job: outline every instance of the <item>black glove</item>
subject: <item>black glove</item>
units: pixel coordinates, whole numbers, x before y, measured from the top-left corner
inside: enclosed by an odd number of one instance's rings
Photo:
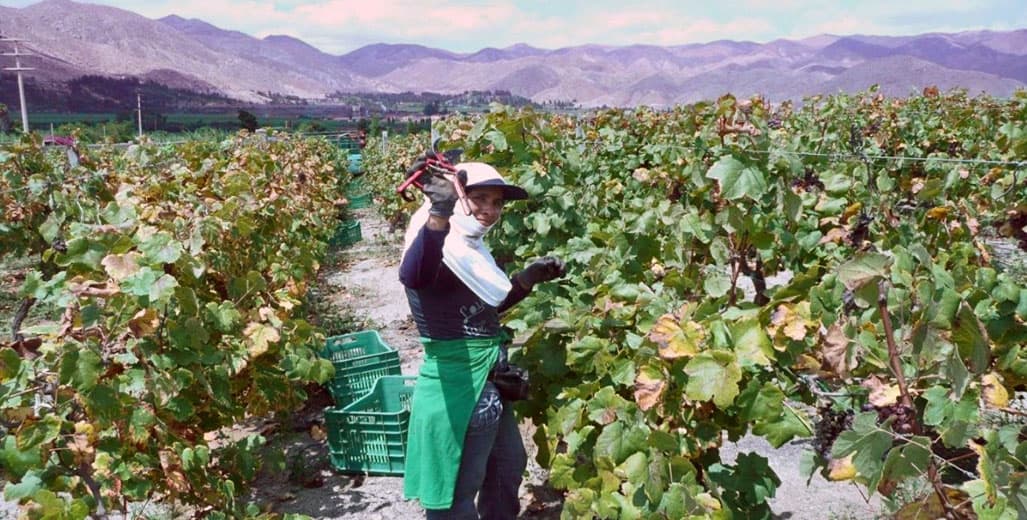
[[[428,214],[448,219],[452,215],[458,196],[456,189],[452,182],[440,174],[427,171],[422,174],[418,180],[423,185],[422,190],[427,196],[432,204]],[[405,173],[408,178],[426,166],[426,156],[420,156]]]
[[[524,287],[530,289],[536,284],[558,278],[566,274],[565,263],[558,258],[550,256],[547,256],[536,260],[515,276],[518,282]]]

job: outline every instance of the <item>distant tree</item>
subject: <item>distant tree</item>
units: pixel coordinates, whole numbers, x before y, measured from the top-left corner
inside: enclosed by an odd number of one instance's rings
[[[240,122],[241,127],[251,132],[255,132],[259,125],[256,117],[251,113],[245,110],[238,110],[238,118]]]

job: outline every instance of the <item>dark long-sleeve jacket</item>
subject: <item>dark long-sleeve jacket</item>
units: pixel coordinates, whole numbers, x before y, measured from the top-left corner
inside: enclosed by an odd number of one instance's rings
[[[499,314],[525,298],[530,291],[513,282],[513,288],[498,308],[489,305],[471,291],[442,261],[443,256],[442,247],[448,231],[433,231],[424,226],[420,231],[404,256],[399,271],[400,280],[405,287],[412,314],[421,336],[433,339],[450,339],[499,336],[500,330]]]

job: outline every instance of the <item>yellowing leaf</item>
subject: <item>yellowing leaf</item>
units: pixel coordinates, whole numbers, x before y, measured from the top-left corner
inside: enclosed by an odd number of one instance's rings
[[[851,204],[846,208],[841,217],[840,222],[845,223],[852,217],[858,214],[862,208],[862,202],[856,202]]]
[[[841,459],[831,459],[828,464],[828,480],[835,481],[842,481],[851,480],[856,477],[857,473],[856,467],[853,463],[853,454],[851,454]]]
[[[822,361],[826,368],[834,372],[843,378],[848,377],[849,370],[852,368],[849,363],[848,348],[849,340],[845,334],[841,322],[835,322],[822,337]]]
[[[1001,376],[993,372],[984,375],[982,379],[983,393],[984,400],[987,405],[996,408],[1003,408],[1008,406],[1010,400],[1008,391],[1002,383]]]
[[[821,366],[821,361],[812,356],[807,354],[801,354],[796,361],[795,368],[804,372],[815,372],[819,370]]]
[[[636,378],[634,394],[636,402],[643,411],[647,411],[659,403],[666,387],[666,382],[663,378],[663,374],[659,370],[649,367],[643,367],[639,372]]]
[[[719,500],[718,500],[708,493],[701,493],[694,497],[695,501],[702,507],[708,511],[717,511],[721,510],[722,506]]]
[[[141,338],[151,334],[156,330],[159,325],[159,320],[156,310],[152,308],[146,308],[137,312],[128,323],[129,329],[136,338]]]
[[[143,256],[137,252],[130,252],[128,253],[119,255],[111,254],[107,255],[101,262],[104,267],[107,274],[113,279],[120,282],[120,281],[137,272],[140,268],[137,261]]]
[[[836,227],[829,230],[827,234],[822,237],[819,242],[820,246],[827,243],[834,243],[839,244],[848,236],[848,232],[844,228]]]
[[[868,402],[873,405],[879,407],[888,406],[896,404],[900,395],[900,391],[897,385],[887,385],[876,376],[871,376],[863,381],[862,386],[870,390],[868,398]]]
[[[255,322],[252,322],[248,324],[243,333],[247,339],[248,349],[251,357],[257,357],[267,352],[269,344],[279,341],[280,337],[278,331],[274,327]]]
[[[780,304],[771,316],[771,322],[767,330],[771,336],[776,336],[779,331],[787,337],[794,340],[799,341],[803,340],[806,336],[807,329],[805,320],[790,306],[786,304]],[[779,350],[783,350],[782,346]]]
[[[683,357],[692,357],[698,353],[705,337],[702,327],[697,323],[690,321],[679,323],[673,314],[665,314],[659,318],[650,331],[648,338],[658,346],[660,357],[666,359],[675,359]]]
[[[939,206],[931,209],[927,211],[926,216],[928,218],[938,220],[945,220],[950,210],[950,208],[943,206]]]

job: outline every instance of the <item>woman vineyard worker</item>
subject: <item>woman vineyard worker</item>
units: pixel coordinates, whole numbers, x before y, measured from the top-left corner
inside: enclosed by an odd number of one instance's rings
[[[505,201],[528,198],[524,189],[506,183],[498,171],[484,163],[469,162],[455,165],[465,186],[471,214],[456,206],[458,197],[453,183],[440,175],[422,175],[427,202],[414,215],[408,228],[400,275],[426,354],[414,391],[405,466],[404,497],[420,500],[428,519],[515,519],[519,510],[518,492],[526,462],[525,449],[509,402],[503,399],[490,379],[490,370],[504,363],[499,314],[525,298],[535,284],[564,275],[564,264],[554,257],[541,258],[510,278],[499,268],[483,242],[484,235],[499,220]],[[420,160],[408,170],[408,176],[424,166]]]

